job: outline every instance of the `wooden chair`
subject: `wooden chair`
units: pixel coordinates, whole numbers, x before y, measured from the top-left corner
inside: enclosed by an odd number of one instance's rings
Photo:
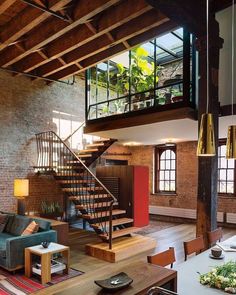
[[[147,293],[147,295],[178,295],[178,294],[172,291],[162,288],[162,287],[155,286],[151,288],[150,288]]]
[[[218,241],[220,242],[223,236],[223,232],[221,227],[219,228],[216,229],[216,230],[208,232],[207,235],[209,247],[211,247],[211,246],[216,244],[217,240]]]
[[[196,253],[196,255],[202,252],[203,249],[204,251],[205,246],[203,236],[200,236],[192,240],[185,242],[183,242],[184,246],[185,260],[186,262],[188,255],[195,253]]]
[[[147,256],[147,260],[149,263],[158,265],[164,267],[170,265],[171,265],[171,269],[173,267],[173,263],[176,261],[175,256],[175,251],[173,247],[170,247],[168,250],[155,254],[151,256]]]

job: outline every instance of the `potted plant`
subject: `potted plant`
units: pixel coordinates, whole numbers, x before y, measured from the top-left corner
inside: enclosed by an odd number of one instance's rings
[[[63,210],[59,202],[47,201],[42,201],[41,204],[41,211],[40,216],[46,218],[53,219],[57,219],[58,217],[62,218],[63,214]]]

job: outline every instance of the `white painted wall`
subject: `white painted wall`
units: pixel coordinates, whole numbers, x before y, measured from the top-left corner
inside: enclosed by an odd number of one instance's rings
[[[221,105],[226,105],[231,104],[231,83],[232,79],[231,70],[231,64],[232,64],[231,60],[232,52],[231,48],[232,44],[231,31],[232,16],[231,7],[228,8],[217,13],[216,18],[219,23],[220,27],[220,36],[224,39],[224,43],[220,53],[220,60],[219,83],[219,98]],[[234,77],[234,103],[236,103],[236,74]],[[234,63],[235,65],[235,74],[236,72],[236,59]],[[236,39],[236,25],[235,26],[235,41]],[[236,58],[236,47],[234,52]],[[235,18],[236,16],[236,7],[235,9]],[[236,23],[236,19],[235,22]]]

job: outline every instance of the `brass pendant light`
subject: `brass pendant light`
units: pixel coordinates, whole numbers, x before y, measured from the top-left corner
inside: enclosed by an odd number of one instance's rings
[[[204,156],[208,157],[215,156],[216,154],[215,142],[214,129],[213,116],[212,114],[208,112],[209,106],[209,0],[206,0],[207,4],[206,10],[207,36],[207,100],[206,113],[203,113],[201,117],[201,122],[200,126],[198,143],[197,150],[197,156]]]
[[[226,158],[229,159],[236,159],[236,125],[232,125],[228,127],[228,132],[226,146]],[[233,122],[234,108],[234,64],[235,60],[234,59],[234,38],[235,40],[234,31],[235,15],[234,4],[234,0],[232,0],[232,81],[231,85],[232,105],[232,120]]]

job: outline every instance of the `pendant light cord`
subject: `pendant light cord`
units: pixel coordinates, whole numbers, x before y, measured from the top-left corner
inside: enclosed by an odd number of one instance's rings
[[[234,4],[234,0],[232,0],[232,82],[231,87],[232,103],[232,120],[233,122],[234,108],[234,47],[235,31],[234,27],[235,23],[235,13]]]
[[[206,26],[207,42],[207,80],[206,78],[207,82],[207,98],[206,113],[210,112],[209,111],[209,0],[206,0]]]

